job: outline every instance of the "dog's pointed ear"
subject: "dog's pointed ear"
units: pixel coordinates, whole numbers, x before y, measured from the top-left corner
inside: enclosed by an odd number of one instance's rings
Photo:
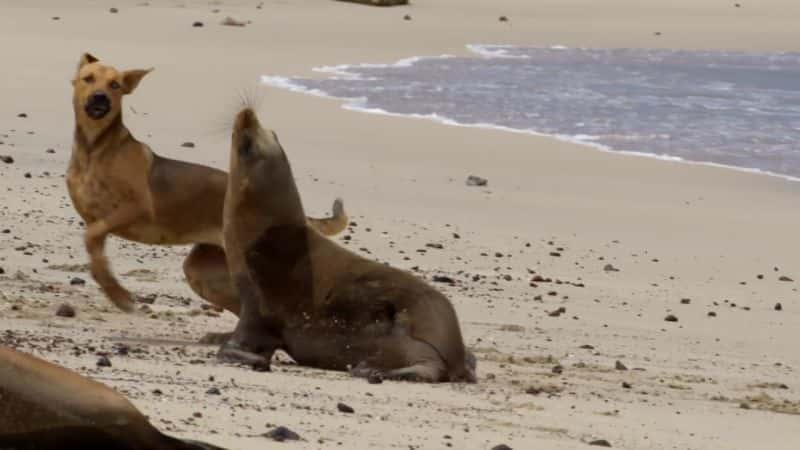
[[[153,70],[153,67],[148,69],[142,69],[130,70],[123,73],[123,94],[130,94],[135,90],[142,78]]]
[[[85,65],[99,61],[100,60],[89,53],[87,52],[81,56],[78,66],[78,70],[80,70]]]

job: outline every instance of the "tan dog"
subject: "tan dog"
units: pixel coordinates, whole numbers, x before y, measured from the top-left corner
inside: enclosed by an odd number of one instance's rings
[[[36,449],[40,450],[97,449],[223,450],[218,447],[200,442],[180,440],[164,435],[151,425],[145,416],[126,399],[114,390],[62,367],[0,345],[0,449]]]
[[[168,245],[197,244],[184,262],[184,271],[192,289],[203,298],[238,315],[239,301],[229,278],[222,238],[222,214],[227,182],[226,172],[209,167],[160,157],[146,145],[136,140],[122,122],[122,96],[132,93],[146,74],[153,69],[119,71],[87,53],[82,56],[73,82],[74,90],[73,103],[76,122],[72,155],[66,179],[73,205],[86,223],[84,242],[90,258],[91,274],[111,301],[122,310],[131,311],[134,305],[130,293],[121,286],[111,271],[104,252],[105,240],[109,234],[145,244]],[[347,226],[348,221],[341,202],[337,198],[331,219],[308,219],[311,225],[326,235],[337,234]]]

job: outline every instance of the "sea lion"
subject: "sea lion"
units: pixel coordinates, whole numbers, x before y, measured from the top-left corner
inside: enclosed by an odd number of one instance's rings
[[[275,349],[283,349],[300,365],[333,370],[349,370],[355,376],[390,378],[434,382],[476,382],[474,356],[465,349],[455,309],[444,295],[411,274],[356,255],[323,236],[307,224],[303,207],[288,160],[275,132],[263,129],[252,108],[245,108],[237,115],[233,129],[229,176],[224,210],[223,233],[228,264],[242,307],[234,334],[219,350],[220,359],[247,363],[266,371]]]
[[[82,449],[129,450],[223,450],[219,447],[199,442],[182,440],[167,436],[158,431],[136,407],[116,391],[67,369],[0,345],[0,450],[57,450]]]

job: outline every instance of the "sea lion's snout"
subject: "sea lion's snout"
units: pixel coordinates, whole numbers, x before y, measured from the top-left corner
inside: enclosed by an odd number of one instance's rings
[[[103,119],[111,110],[111,99],[103,91],[96,91],[89,96],[85,106],[85,111],[89,117],[95,120]]]
[[[234,126],[234,133],[241,133],[245,131],[254,131],[261,126],[260,125],[257,117],[253,109],[248,107],[239,112],[237,115]]]

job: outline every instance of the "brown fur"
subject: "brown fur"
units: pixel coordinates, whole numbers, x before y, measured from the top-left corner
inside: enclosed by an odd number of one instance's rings
[[[0,448],[53,450],[75,448],[190,450],[218,449],[212,445],[175,439],[162,434],[125,398],[110,388],[64,368],[0,345]]]
[[[134,307],[131,295],[119,283],[111,271],[104,252],[105,239],[110,234],[145,244],[164,245],[198,244],[184,262],[184,270],[191,287],[203,298],[234,313],[239,314],[239,304],[230,282],[222,245],[222,216],[227,177],[225,172],[205,166],[160,157],[145,144],[136,140],[122,122],[122,97],[133,92],[141,79],[153,69],[121,72],[84,53],[73,81],[74,88],[73,103],[76,122],[72,155],[66,179],[69,193],[75,208],[86,223],[85,243],[90,259],[91,274],[111,301],[121,309],[129,311]],[[346,227],[348,219],[338,199],[334,206],[334,216],[330,219],[308,219],[325,234],[337,234]],[[92,117],[89,111],[92,96],[105,95],[110,101],[110,111],[101,118]]]
[[[449,381],[476,381],[474,357],[465,349],[456,313],[448,299],[423,281],[408,273],[361,257],[341,247],[308,226],[289,162],[274,132],[262,129],[253,111],[246,109],[238,114],[233,133],[229,182],[224,215],[224,239],[230,270],[242,303],[242,312],[232,338],[220,349],[220,357],[267,368],[273,352],[282,348],[301,365],[336,370],[350,370],[354,375],[409,379],[432,382]]]

